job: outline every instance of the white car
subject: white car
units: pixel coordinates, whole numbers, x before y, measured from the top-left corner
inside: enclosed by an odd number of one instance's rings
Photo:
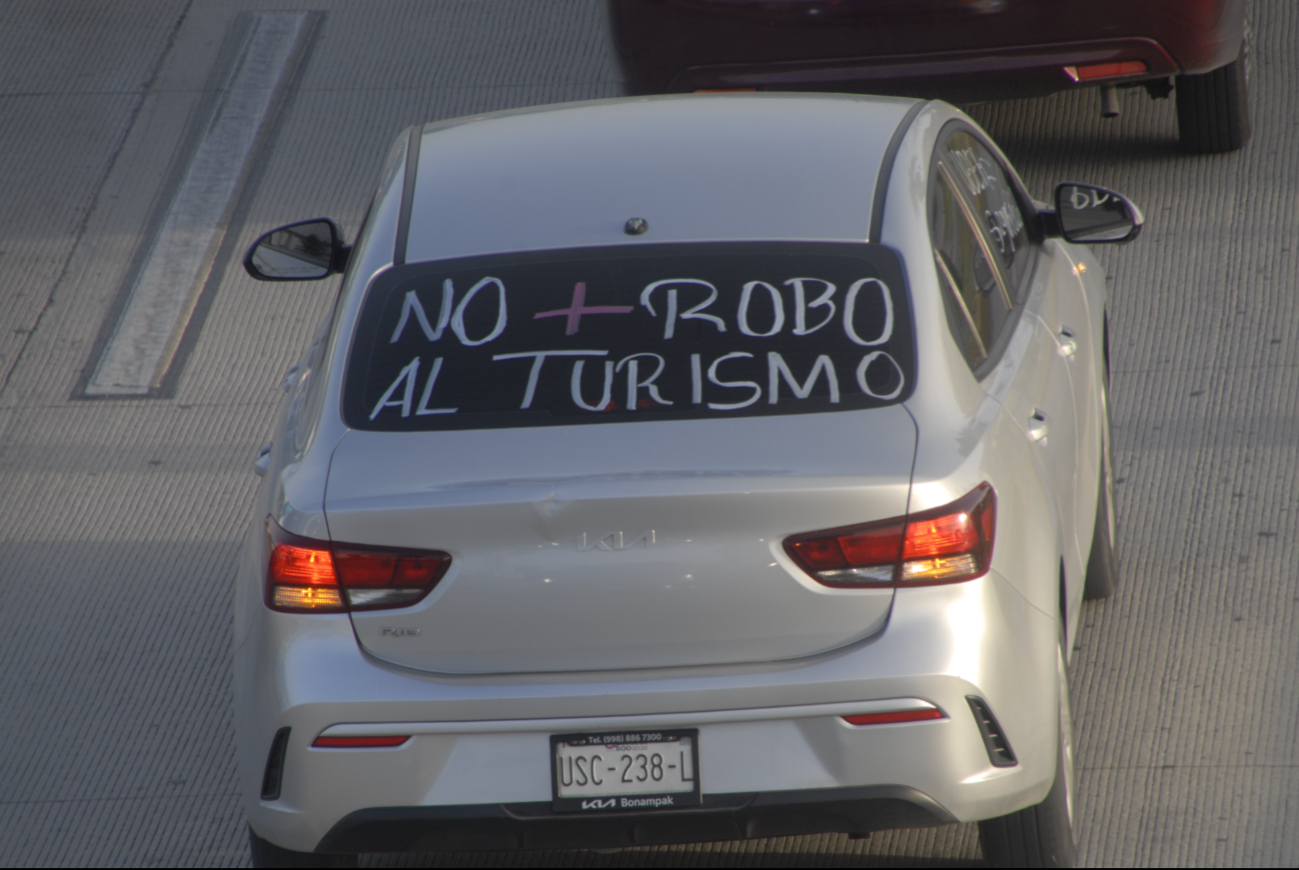
[[[1140,231],[1141,214],[1119,194],[1082,184],[1059,185],[1054,209],[1033,203],[1001,152],[968,117],[945,103],[832,95],[711,94],[549,106],[420,125],[401,137],[387,161],[367,221],[350,249],[332,220],[305,221],[266,234],[244,260],[254,277],[295,281],[345,273],[334,309],[290,379],[283,419],[257,466],[265,477],[239,565],[235,626],[238,753],[255,865],[354,864],[358,853],[476,849],[600,848],[979,822],[984,853],[994,864],[1066,866],[1074,860],[1073,759],[1066,661],[1083,599],[1111,594],[1114,578],[1104,273],[1082,242],[1124,242]]]

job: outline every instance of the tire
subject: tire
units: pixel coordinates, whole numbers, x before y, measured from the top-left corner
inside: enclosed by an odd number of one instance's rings
[[[1249,105],[1248,69],[1249,25],[1237,59],[1223,67],[1203,74],[1186,74],[1177,76],[1175,88],[1180,144],[1183,150],[1192,153],[1223,153],[1240,149],[1249,141],[1252,129]]]
[[[1119,577],[1116,548],[1117,528],[1115,516],[1113,490],[1114,490],[1108,413],[1103,437],[1099,489],[1092,541],[1087,564],[1083,594],[1084,601],[1111,598],[1118,587]]]
[[[1002,817],[979,822],[980,843],[986,863],[993,867],[1015,868],[1030,867],[1061,868],[1073,867],[1077,859],[1077,845],[1073,826],[1075,802],[1075,774],[1073,750],[1073,726],[1069,685],[1063,647],[1057,653],[1058,686],[1060,695],[1057,761],[1054,783],[1045,800],[1039,804]]]
[[[282,848],[260,837],[249,827],[248,832],[252,866],[256,868],[353,868],[358,866],[358,856],[354,854],[344,854],[301,852]]]

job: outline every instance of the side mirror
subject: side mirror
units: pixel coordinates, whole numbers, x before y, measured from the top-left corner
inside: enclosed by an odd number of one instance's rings
[[[1065,181],[1055,187],[1055,211],[1053,215],[1044,215],[1048,235],[1062,237],[1068,242],[1089,244],[1130,242],[1138,236],[1144,223],[1144,217],[1137,207],[1120,194],[1102,187]]]
[[[244,266],[249,275],[258,280],[271,281],[294,281],[322,279],[345,268],[351,249],[343,244],[341,230],[333,220],[322,218],[283,226],[261,236],[249,249],[244,259]]]

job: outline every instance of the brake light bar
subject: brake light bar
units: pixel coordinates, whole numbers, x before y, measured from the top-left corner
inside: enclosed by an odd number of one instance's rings
[[[958,500],[939,508],[878,522],[794,536],[783,542],[787,554],[812,577],[827,586],[847,588],[932,585],[968,581],[985,575],[990,565],[995,535],[996,494],[986,481]]]
[[[445,574],[451,562],[450,555],[437,551],[414,551],[333,543],[291,535],[268,517],[267,524],[267,546],[270,553],[266,574],[266,605],[275,611],[329,613],[395,608],[413,605],[425,597]]]
[[[313,748],[385,748],[401,746],[411,738],[408,734],[399,736],[319,736],[312,743]]]
[[[1139,60],[1130,61],[1063,67],[1065,74],[1074,82],[1085,81],[1104,78],[1113,78],[1144,73],[1148,71],[1146,63]]]

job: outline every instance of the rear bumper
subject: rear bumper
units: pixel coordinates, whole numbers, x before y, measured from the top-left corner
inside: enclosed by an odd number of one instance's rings
[[[608,0],[611,36],[630,91],[640,94],[751,87],[773,90],[825,90],[949,99],[956,102],[1037,95],[1074,88],[1061,67],[1076,64],[1076,50],[1118,52],[1117,60],[1146,60],[1149,78],[1214,70],[1237,58],[1244,30],[1245,0],[1092,0],[1086,3],[1046,3],[1039,0],[876,0],[827,4],[768,0]],[[722,82],[735,75],[769,77],[744,84]]]
[[[616,848],[839,832],[855,833],[946,824],[957,820],[930,798],[915,789],[899,786],[707,795],[701,808],[654,812],[606,813],[576,817],[555,814],[548,803],[370,808],[351,813],[334,825],[316,848],[317,852],[356,853],[539,849]]]
[[[235,656],[235,712],[245,813],[257,834],[286,849],[352,849],[351,842],[419,849],[461,826],[445,819],[475,820],[465,830],[492,843],[586,845],[725,839],[807,830],[857,831],[995,817],[1041,801],[1054,779],[1057,720],[1055,679],[1056,617],[1038,610],[994,572],[970,583],[905,590],[897,596],[887,629],[861,644],[799,661],[657,671],[466,678],[423,674],[380,663],[361,652],[346,617],[276,614],[262,608]],[[614,817],[598,823],[551,815],[550,734],[582,731],[609,732],[630,728],[698,728],[703,809]],[[856,727],[841,717],[898,704],[898,699],[919,699],[944,711],[942,720]],[[994,766],[966,698],[981,697],[992,707],[1019,760],[1015,767]],[[311,744],[323,734],[412,734],[402,747],[370,749],[320,749]],[[264,801],[260,795],[273,736],[289,727],[280,796]],[[807,802],[824,804],[820,821],[808,821]]]
[[[1103,81],[1109,84],[1164,78],[1182,72],[1176,62],[1162,46],[1152,39],[1128,39],[1067,43],[986,50],[779,63],[700,66],[687,69],[674,76],[667,89],[673,93],[703,90],[753,89],[779,91],[842,91],[944,99],[957,103],[991,99],[1037,96],[1102,83],[1098,81],[1078,82],[1066,72],[1066,67],[1139,61],[1145,65],[1145,72]]]

